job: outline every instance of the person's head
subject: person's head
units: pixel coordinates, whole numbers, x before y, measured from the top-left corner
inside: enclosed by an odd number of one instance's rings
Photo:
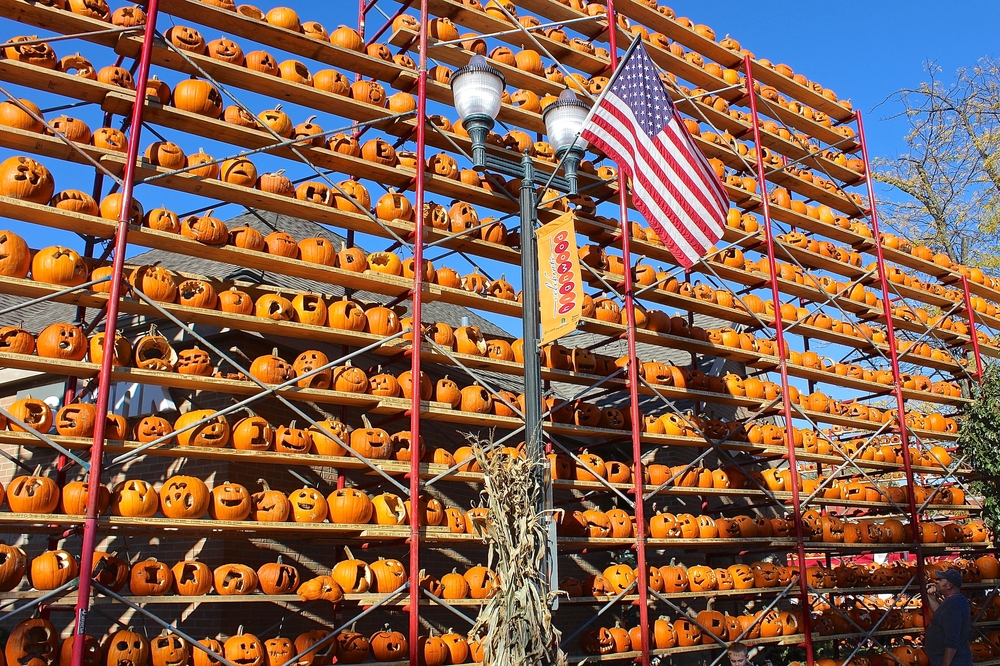
[[[732,666],[746,666],[748,663],[749,650],[746,644],[735,642],[730,644],[727,650],[727,655]]]
[[[958,570],[952,569],[948,569],[943,571],[934,571],[935,582],[939,591],[947,597],[953,594],[960,593],[963,582],[962,575]]]

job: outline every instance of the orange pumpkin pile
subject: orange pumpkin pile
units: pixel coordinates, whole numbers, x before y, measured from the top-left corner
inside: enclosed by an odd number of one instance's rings
[[[385,625],[383,629],[366,636],[353,630],[343,630],[327,640],[328,630],[322,629],[304,632],[293,638],[279,637],[263,640],[253,634],[241,632],[224,640],[206,638],[199,641],[200,646],[235,662],[260,666],[270,660],[274,663],[284,663],[307,651],[310,659],[328,663],[335,658],[340,663],[354,664],[373,659],[379,662],[395,662],[408,657],[409,644],[406,635]],[[114,664],[124,662],[138,664],[193,663],[199,666],[209,663],[210,656],[201,649],[191,646],[175,634],[165,633],[151,639],[131,628],[116,632],[100,641],[88,635],[83,635],[85,654],[91,663]],[[14,628],[5,648],[5,659],[26,662],[32,657],[65,662],[72,652],[73,636],[60,642],[59,633],[48,619],[35,618],[23,621]],[[478,640],[449,631],[444,634],[419,637],[423,663],[436,666],[482,661],[482,650]],[[211,573],[206,569],[189,574],[192,586],[196,577],[211,588]],[[102,660],[102,644],[106,658]]]

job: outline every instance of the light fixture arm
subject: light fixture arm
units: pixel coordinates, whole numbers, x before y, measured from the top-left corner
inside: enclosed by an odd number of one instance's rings
[[[471,139],[473,168],[477,173],[486,171],[488,164],[487,159],[486,140],[495,123],[494,119],[485,114],[477,114],[463,120],[463,126]]]

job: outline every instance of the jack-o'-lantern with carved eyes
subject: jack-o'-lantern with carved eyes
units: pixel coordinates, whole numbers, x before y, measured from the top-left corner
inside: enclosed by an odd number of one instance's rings
[[[364,428],[357,428],[350,433],[350,447],[359,454],[370,459],[386,460],[392,458],[393,448],[391,438],[388,432],[381,428],[375,428],[368,422],[367,417],[363,417]]]
[[[225,416],[219,415],[213,410],[193,410],[181,416],[174,422],[174,430],[178,431],[177,440],[180,446],[195,446],[215,448],[225,447],[230,438],[230,428]],[[192,427],[187,427],[197,423]]]
[[[299,355],[293,363],[292,367],[296,376],[301,377],[296,383],[299,388],[329,389],[332,383],[333,369],[325,366],[329,364],[329,358],[323,352],[316,350],[307,350]]]
[[[246,519],[252,511],[252,503],[249,492],[244,486],[235,483],[225,482],[212,489],[211,494],[211,501],[209,505],[209,512],[213,520],[241,521]]]
[[[149,483],[142,480],[133,479],[120,482],[112,491],[111,507],[114,515],[130,517],[150,517],[155,515],[159,506],[159,499],[157,493]]]
[[[729,590],[734,589],[735,585],[734,579],[728,570],[724,568],[716,568],[715,572],[717,583],[717,590]]]
[[[729,567],[728,571],[732,578],[735,589],[749,589],[755,587],[756,583],[754,573],[750,566],[745,564],[736,564]]]
[[[177,356],[177,362],[175,365],[176,372],[187,375],[192,375],[206,377],[211,376],[214,368],[210,355],[207,351],[199,349],[197,346],[191,349],[182,350]]]
[[[25,666],[52,666],[58,658],[59,646],[59,634],[48,620],[37,618],[24,621],[17,625],[8,637],[5,649],[6,664]]]
[[[104,646],[107,666],[147,666],[149,655],[149,644],[144,636],[130,630],[122,630],[108,637]]]
[[[685,570],[677,566],[665,566],[660,568],[660,573],[664,583],[664,591],[670,593],[675,593],[688,591],[689,587],[689,579]]]
[[[166,517],[178,519],[194,519],[201,518],[208,510],[211,498],[207,486],[199,478],[188,476],[175,476],[169,478],[160,489],[160,504],[161,510]]]
[[[187,643],[178,636],[173,634],[163,634],[153,639],[150,644],[150,654],[153,666],[186,666],[189,656]]]
[[[68,323],[60,322],[49,325],[39,333],[36,343],[38,356],[65,360],[80,361],[86,356],[88,349],[88,340],[82,328]]]
[[[278,427],[275,434],[275,450],[279,452],[304,454],[309,452],[312,446],[311,435],[308,429],[294,427],[297,423],[293,421],[287,426],[283,425]]]
[[[284,637],[277,637],[275,638],[267,639],[264,643],[266,654],[266,662],[268,666],[280,666],[290,661],[296,655],[296,650],[293,642],[290,638]]]
[[[305,487],[292,492],[289,496],[293,520],[299,523],[319,523],[326,519],[329,512],[329,506],[327,501],[319,491],[314,488]]]
[[[80,637],[84,640],[83,651],[82,666],[102,666],[103,662],[103,657],[101,645],[96,639],[88,635],[83,635]],[[71,636],[63,641],[62,647],[60,651],[59,663],[66,664],[71,663],[73,647],[75,636]]]
[[[223,647],[223,653],[227,660],[239,666],[263,666],[266,656],[266,651],[261,641],[254,634],[240,634],[228,638]]]
[[[132,436],[139,442],[150,442],[170,434],[174,431],[174,427],[164,418],[160,416],[145,416],[135,425]],[[165,440],[164,443],[168,443],[172,440]]]
[[[717,589],[717,581],[714,568],[703,565],[697,565],[689,568],[687,572],[691,591],[711,591]]]
[[[752,566],[756,587],[776,587],[778,579],[778,571],[775,564],[767,562],[757,562]]]
[[[798,579],[798,571],[797,567],[791,566],[777,566],[778,572],[778,586],[784,587]]]

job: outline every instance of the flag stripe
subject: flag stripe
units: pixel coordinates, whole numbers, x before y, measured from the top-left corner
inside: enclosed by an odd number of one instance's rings
[[[659,72],[641,43],[619,65],[612,87],[607,90],[580,135],[614,160],[631,180],[634,206],[643,216],[682,266],[691,267],[724,233],[728,204],[726,192],[707,160],[693,141],[659,79]]]
[[[651,140],[643,134],[632,131],[634,124],[619,109],[612,113],[598,117],[596,122],[607,130],[615,132],[620,138],[631,138],[631,141],[621,141],[627,144],[629,149],[625,154],[632,154],[642,158],[641,162],[650,167],[658,179],[701,230],[707,234],[711,234],[709,223],[712,218],[712,210],[718,208],[716,200],[704,191],[705,181],[699,174],[691,170],[685,162],[685,155],[671,149],[665,140],[661,141],[659,134],[655,139]],[[675,174],[680,183],[673,183],[667,174]],[[670,208],[664,201],[660,208]],[[683,190],[678,189],[675,184],[684,185]],[[645,174],[645,169],[639,169],[638,174]]]
[[[619,154],[634,154],[644,157],[643,167],[631,173],[634,192],[633,202],[643,201],[648,198],[655,202],[658,214],[670,217],[675,224],[675,231],[683,236],[692,247],[698,257],[719,237],[721,230],[705,222],[712,215],[701,205],[696,212],[692,207],[692,198],[698,199],[687,190],[692,186],[682,171],[677,171],[672,164],[661,164],[668,156],[655,145],[645,146],[642,136],[623,136],[624,128],[620,130],[602,118],[597,121],[618,143],[612,149]],[[685,192],[678,192],[667,173],[675,173],[678,180],[688,185]],[[644,215],[651,224],[655,219],[655,215]],[[656,176],[655,181],[650,175]]]
[[[657,233],[673,254],[685,256],[700,256],[699,250],[706,241],[704,234],[699,234],[700,238],[696,239],[691,231],[700,231],[696,226],[691,229],[687,228],[665,199],[659,196],[655,184],[646,177],[644,171],[640,169],[637,174],[629,160],[613,157],[632,179],[633,195],[633,204],[654,229],[658,227]],[[609,156],[627,154],[631,151],[629,147],[623,144],[620,138],[609,129],[605,129],[604,123],[599,123],[594,129],[595,134],[605,140],[604,147]],[[659,232],[665,227],[658,221],[664,217],[668,218],[675,233]],[[682,247],[675,247],[675,241],[684,243]]]

